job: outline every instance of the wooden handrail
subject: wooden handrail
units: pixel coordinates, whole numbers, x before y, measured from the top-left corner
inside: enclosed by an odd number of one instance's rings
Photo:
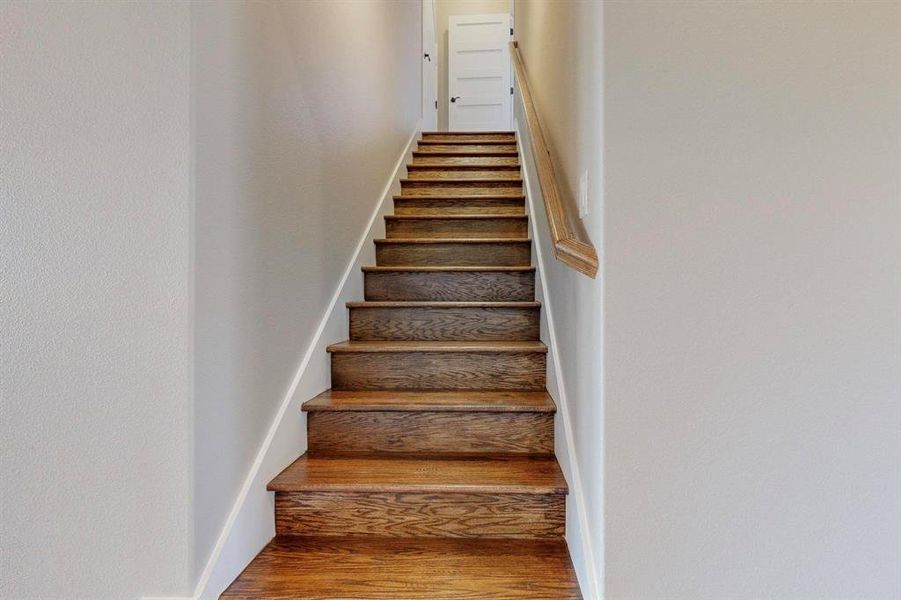
[[[574,269],[592,278],[596,277],[598,266],[598,257],[594,247],[588,239],[580,239],[579,234],[567,217],[552,160],[532,98],[522,58],[515,40],[511,44],[511,50],[517,83],[523,103],[531,144],[532,153],[536,164],[538,177],[556,258]]]

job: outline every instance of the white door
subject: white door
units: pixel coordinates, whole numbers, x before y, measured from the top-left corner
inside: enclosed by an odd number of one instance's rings
[[[422,130],[427,131],[437,131],[438,113],[438,54],[436,32],[436,25],[435,0],[422,0]]]
[[[453,16],[449,17],[448,32],[448,101],[449,131],[506,131],[512,128],[511,67],[509,45],[511,38],[511,18],[508,13],[498,14]]]

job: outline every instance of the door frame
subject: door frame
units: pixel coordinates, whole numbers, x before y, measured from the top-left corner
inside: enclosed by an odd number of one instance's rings
[[[421,126],[423,131],[433,131],[438,129],[438,50],[437,13],[436,0],[421,0],[422,25],[421,30],[421,117],[422,121]]]

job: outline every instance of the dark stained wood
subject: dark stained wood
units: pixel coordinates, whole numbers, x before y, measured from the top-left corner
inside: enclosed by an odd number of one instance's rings
[[[515,353],[547,353],[547,347],[539,341],[493,341],[489,342],[469,341],[448,341],[426,342],[396,341],[345,341],[329,345],[326,350],[331,353],[377,353],[442,352],[467,354],[472,353],[484,353],[488,354],[500,352]]]
[[[522,182],[521,174],[518,169],[464,169],[458,168],[444,169],[434,168],[422,169],[415,167],[408,167],[408,173],[407,180],[428,180],[433,182],[447,180],[479,180],[484,181],[507,180]]]
[[[518,152],[515,150],[508,150],[503,146],[495,147],[499,149],[488,151],[484,151],[464,149],[459,146],[455,146],[445,147],[453,149],[438,149],[434,146],[428,146],[427,149],[419,150],[414,150],[412,153],[414,160],[418,157],[435,157],[439,156],[456,157],[478,157],[482,156],[513,157],[518,157]]]
[[[490,390],[542,390],[545,385],[546,356],[542,353],[482,353],[410,352],[391,356],[385,353],[343,353],[333,355],[331,360],[332,386],[336,389],[416,389],[439,390],[445,389]]]
[[[430,144],[428,142],[425,144],[419,143],[418,151],[424,153],[430,153],[446,151],[451,152],[465,151],[466,152],[486,154],[517,152],[517,148],[515,143],[499,144],[489,144],[467,143],[460,144],[456,143]]]
[[[412,163],[407,168],[458,168],[462,169],[499,168],[511,168],[520,169],[520,163],[518,157],[472,156],[467,157],[443,156],[418,156],[413,159]]]
[[[472,139],[462,139],[446,138],[442,139],[428,138],[424,138],[417,143],[420,148],[433,145],[468,145],[477,144],[481,146],[496,145],[504,145],[506,146],[515,145],[515,140],[507,139],[476,138]]]
[[[385,217],[387,238],[420,238],[425,237],[448,238],[526,238],[528,234],[528,219],[526,215],[484,214],[476,215],[391,215]]]
[[[562,538],[565,527],[565,496],[561,494],[534,494],[380,493],[305,492],[303,493],[277,493],[275,507],[276,531],[278,535],[331,536],[437,537],[464,538]]]
[[[543,456],[528,456],[456,457],[408,455],[380,456],[312,456],[307,454],[296,460],[270,482],[267,489],[278,492],[327,491],[346,492],[438,493],[445,492],[468,493],[503,493],[550,494],[567,493],[567,486],[555,458]]]
[[[350,340],[451,340],[468,341],[521,340],[537,340],[539,336],[539,323],[540,305],[534,302],[516,303],[504,303],[374,302],[348,303],[350,311]]]
[[[330,345],[328,351],[332,353],[331,362],[332,388],[340,390],[365,389],[379,390],[394,389],[449,390],[528,390],[539,391],[544,389],[546,370],[546,347],[539,342],[520,342],[498,341],[494,342],[374,341],[356,341]]]
[[[413,539],[378,537],[360,537],[344,538],[280,536],[267,545],[255,560],[223,594],[224,598],[282,600],[325,600],[344,599],[367,600],[573,600],[581,597],[566,545],[562,540],[511,540],[435,538]]]
[[[384,266],[428,266],[529,266],[531,261],[531,241],[527,239],[463,239],[441,238],[395,238],[375,240],[377,265]]]
[[[523,196],[521,184],[507,181],[498,181],[492,184],[477,183],[466,181],[450,182],[446,181],[439,184],[432,182],[413,181],[402,185],[401,196],[432,197],[495,197],[499,196],[507,198]]]
[[[474,412],[454,412],[392,411],[356,412],[315,412],[308,415],[308,447],[311,454],[320,455],[328,453],[402,453],[515,454],[552,454],[554,449],[554,415],[549,413],[504,412],[496,413]]]
[[[364,267],[364,291],[366,300],[483,301],[525,301],[535,299],[535,267],[456,267]]]
[[[409,391],[396,390],[382,391],[363,390],[349,391],[341,391],[329,389],[303,404],[303,410],[308,412],[351,411],[405,411],[418,410],[434,412],[446,411],[453,412],[532,412],[554,413],[556,407],[548,392],[427,391],[423,390]]]
[[[516,143],[515,133],[471,133],[471,134],[451,132],[433,132],[431,133],[424,133],[420,141],[422,143],[440,143],[444,142],[477,143],[482,143],[490,141],[504,143]]]
[[[476,214],[500,214],[525,215],[525,197],[521,194],[485,195],[469,195],[449,194],[442,196],[418,195],[409,194],[394,197],[395,215],[413,215],[434,216],[438,215],[457,216]]]
[[[441,173],[436,173],[414,179],[406,178],[401,179],[401,195],[444,195],[448,194],[489,195],[493,194],[522,195],[522,182],[521,178],[495,177],[465,178],[465,172],[461,178],[455,173],[450,173],[443,177]]]

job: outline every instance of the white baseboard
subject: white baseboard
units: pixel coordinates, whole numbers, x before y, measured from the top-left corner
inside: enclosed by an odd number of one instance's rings
[[[567,502],[567,511],[575,509],[575,519],[578,524],[577,535],[573,536],[567,527],[567,541],[571,548],[575,542],[579,544],[577,552],[572,552],[574,565],[579,575],[583,594],[586,598],[600,600],[602,596],[594,558],[590,532],[591,528],[587,513],[584,489],[581,480],[578,457],[575,448],[572,424],[559,355],[557,339],[554,324],[552,302],[547,293],[544,276],[545,269],[542,240],[545,236],[538,231],[535,217],[529,219],[531,235],[535,249],[538,279],[536,289],[538,294],[537,299],[541,301],[548,333],[546,339],[551,367],[548,371],[548,390],[555,398],[562,427],[564,454],[558,453],[558,459],[568,480],[570,502]],[[530,216],[536,215],[536,196],[532,191],[529,180],[530,168],[528,159],[532,152],[527,153],[518,121],[514,119],[523,182]]]
[[[330,380],[328,355],[325,350],[327,345],[347,338],[347,316],[344,306],[345,301],[362,299],[363,295],[362,277],[351,277],[365,263],[374,263],[374,249],[371,242],[383,225],[379,219],[393,204],[389,201],[399,186],[399,180],[421,130],[421,122],[413,131],[389,178],[314,334],[260,448],[196,585],[192,600],[216,599],[274,535],[274,512],[272,495],[266,491],[266,485],[271,478],[298,457],[306,445],[305,418],[300,417],[299,405],[327,388]],[[171,598],[164,600],[186,600]]]

